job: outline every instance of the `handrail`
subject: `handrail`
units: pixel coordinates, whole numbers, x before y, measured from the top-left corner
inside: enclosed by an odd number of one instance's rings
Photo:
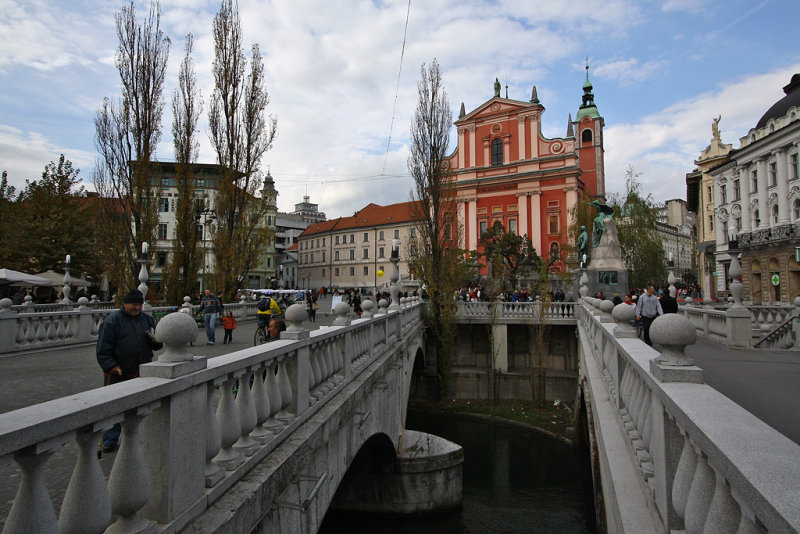
[[[791,328],[792,321],[796,319],[800,319],[800,314],[795,314],[789,316],[785,321],[776,327],[771,331],[759,340],[758,342],[754,343],[753,348],[758,348],[763,343],[769,340],[787,328]]]

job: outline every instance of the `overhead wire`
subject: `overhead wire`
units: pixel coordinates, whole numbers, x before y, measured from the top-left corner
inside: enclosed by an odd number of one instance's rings
[[[406,43],[408,26],[410,11],[411,0],[408,0],[407,10],[401,54],[396,87],[396,92],[394,102],[392,115],[386,149],[385,157],[381,174],[385,174],[386,165],[390,148],[391,140],[396,113],[402,69],[404,57],[404,52]]]

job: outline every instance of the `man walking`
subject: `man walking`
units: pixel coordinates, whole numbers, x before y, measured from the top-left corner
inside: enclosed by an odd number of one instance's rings
[[[153,317],[142,313],[144,298],[137,289],[133,289],[124,297],[122,309],[109,314],[100,326],[96,350],[96,356],[104,374],[104,386],[139,377],[139,365],[151,362],[153,357],[153,351],[161,348],[163,344],[156,341],[154,335],[155,321]],[[103,435],[102,452],[112,452],[116,449],[121,429],[118,423]]]
[[[652,346],[649,334],[650,327],[655,318],[660,315],[664,314],[660,303],[658,297],[654,295],[655,290],[654,286],[650,285],[645,293],[638,298],[636,306],[636,318],[642,322],[642,325],[645,343]]]
[[[212,293],[210,289],[205,289],[205,294],[201,301],[201,307],[204,313],[204,321],[207,337],[207,345],[214,345],[215,341],[215,331],[217,318],[223,307],[220,299]]]

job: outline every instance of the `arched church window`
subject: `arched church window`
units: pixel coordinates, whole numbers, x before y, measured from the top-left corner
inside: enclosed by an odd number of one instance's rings
[[[582,143],[589,143],[589,145],[592,141],[592,130],[587,128],[582,131],[581,135],[581,139]]]
[[[491,146],[491,165],[503,165],[503,144],[501,138],[497,138],[492,141]]]

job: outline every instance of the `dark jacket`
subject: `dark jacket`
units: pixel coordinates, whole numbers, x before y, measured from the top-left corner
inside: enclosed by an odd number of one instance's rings
[[[678,313],[678,304],[676,299],[672,297],[668,294],[663,294],[660,300],[662,308],[664,314],[673,313]]]
[[[96,350],[97,359],[104,373],[109,373],[115,366],[119,365],[124,375],[131,375],[138,376],[140,364],[152,362],[153,351],[162,348],[162,343],[152,342],[147,335],[148,330],[155,327],[155,321],[153,317],[144,313],[134,316],[129,315],[121,309],[109,315],[100,326]]]

